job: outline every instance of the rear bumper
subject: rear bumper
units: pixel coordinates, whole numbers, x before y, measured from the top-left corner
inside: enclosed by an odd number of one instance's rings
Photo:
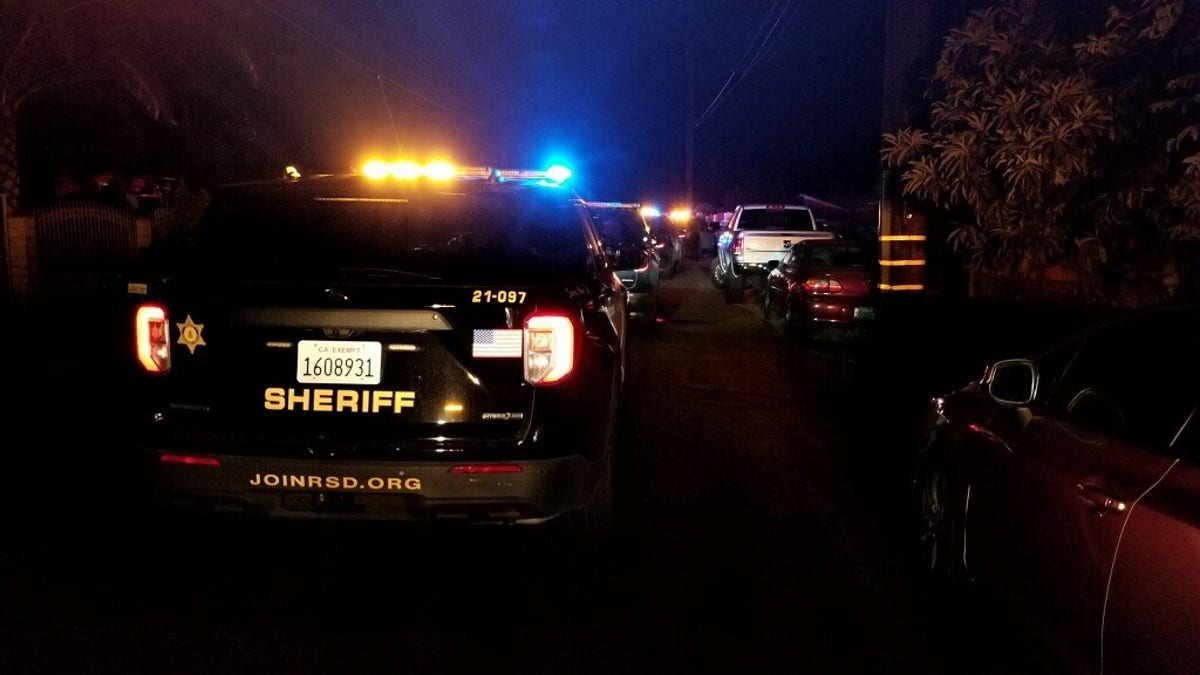
[[[875,312],[874,303],[867,299],[831,301],[823,298],[809,298],[805,300],[806,316],[813,322],[829,324],[852,325],[862,323],[873,323]]]
[[[600,467],[578,454],[559,458],[509,462],[381,461],[322,461],[204,454],[199,462],[163,461],[163,456],[172,454],[164,449],[142,448],[148,494],[158,505],[202,512],[235,512],[258,516],[426,521],[442,520],[507,522],[538,521],[587,504]]]
[[[762,262],[751,262],[734,260],[732,266],[733,270],[735,274],[746,276],[766,275],[770,270],[766,261]]]

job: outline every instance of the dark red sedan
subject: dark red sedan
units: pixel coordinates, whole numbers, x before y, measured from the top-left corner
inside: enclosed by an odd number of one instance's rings
[[[931,402],[923,449],[918,453],[912,485],[916,541],[922,563],[932,576],[957,588],[969,587],[1034,640],[1056,673],[1200,673],[1200,466],[1197,407],[1200,402],[1200,308],[1160,309],[1096,327],[1035,357],[1000,361],[987,368],[983,377]]]
[[[873,322],[876,316],[877,268],[873,249],[858,242],[838,240],[808,240],[797,242],[776,265],[772,262],[760,297],[764,315],[769,323],[779,317],[785,332],[801,337],[811,337],[819,328],[834,326],[852,328]]]

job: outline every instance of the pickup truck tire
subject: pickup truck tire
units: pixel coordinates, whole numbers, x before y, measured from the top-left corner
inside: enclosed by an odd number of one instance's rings
[[[745,277],[736,274],[732,274],[725,280],[725,300],[730,303],[740,303],[744,298],[746,281]]]
[[[717,258],[713,258],[710,263],[710,272],[709,276],[712,283],[716,288],[724,288],[724,277]]]

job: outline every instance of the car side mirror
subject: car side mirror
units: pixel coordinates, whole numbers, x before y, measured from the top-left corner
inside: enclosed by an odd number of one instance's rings
[[[1032,402],[1036,396],[1038,380],[1036,365],[1028,359],[1011,359],[998,362],[989,367],[985,383],[988,394],[997,403],[1008,406],[1024,406]]]
[[[767,263],[767,268],[768,272],[772,271],[779,267],[780,261],[778,260],[769,260]]]

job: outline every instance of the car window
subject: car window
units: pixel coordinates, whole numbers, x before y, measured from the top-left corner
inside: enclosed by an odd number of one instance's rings
[[[1038,371],[1039,381],[1035,401],[1044,404],[1048,401],[1056,390],[1070,364],[1082,345],[1082,340],[1073,338],[1057,345],[1045,351],[1035,359]]]
[[[832,247],[830,251],[833,266],[840,267],[851,267],[864,268],[868,266],[871,260],[868,252],[865,248],[853,247]]]
[[[461,279],[485,272],[490,277],[517,280],[534,270],[577,269],[588,264],[587,220],[580,208],[569,202],[544,199],[508,199],[496,196],[444,195],[408,200],[380,200],[310,197],[291,199],[243,197],[213,203],[198,231],[199,250],[206,263],[229,274],[257,279],[320,275],[330,270],[361,269],[393,270],[409,274]]]
[[[808,209],[744,209],[738,222],[738,230],[763,230],[774,231],[815,230],[815,222],[811,213]]]
[[[827,248],[821,247],[817,247],[810,250],[808,258],[808,263],[810,267],[828,267],[832,266],[832,252]]]
[[[1067,421],[1159,448],[1166,448],[1196,405],[1200,379],[1200,362],[1196,348],[1200,341],[1200,330],[1166,314],[1133,321],[1097,331],[1086,338],[1048,400],[1050,410]]]
[[[598,234],[605,245],[613,247],[645,244],[647,235],[647,228],[640,215],[630,209],[605,209],[593,213],[593,219]]]

